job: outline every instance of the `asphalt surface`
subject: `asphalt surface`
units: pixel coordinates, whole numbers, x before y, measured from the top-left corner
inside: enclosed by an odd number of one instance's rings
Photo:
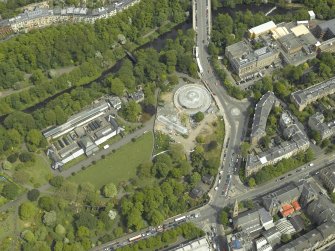
[[[72,173],[81,171],[83,166],[87,167],[92,164],[92,161],[97,161],[101,159],[102,155],[106,155],[128,143],[134,138],[140,137],[144,132],[149,131],[153,131],[154,117],[143,125],[144,126],[132,133],[126,135],[118,141],[110,146],[109,148],[101,150],[89,157],[74,165],[68,169],[61,172],[55,171],[55,175],[60,175],[66,178],[72,175]],[[11,201],[0,207],[0,212],[5,211],[13,207],[17,207],[23,202],[27,200],[27,192],[19,197],[15,200]],[[49,189],[51,188],[51,185],[48,183],[38,188],[37,188],[41,193],[45,193]]]

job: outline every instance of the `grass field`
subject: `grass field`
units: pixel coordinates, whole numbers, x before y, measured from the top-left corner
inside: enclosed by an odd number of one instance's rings
[[[42,154],[34,154],[35,161],[32,163],[28,162],[30,163],[23,164],[18,161],[14,164],[14,167],[17,167],[18,164],[23,165],[23,167],[19,169],[21,170],[25,170],[29,177],[29,181],[27,184],[38,187],[48,182],[52,175],[50,163],[47,156],[42,156]]]
[[[89,166],[87,169],[80,172],[75,176],[71,177],[70,180],[75,182],[79,184],[85,182],[91,182],[98,190],[104,185],[110,182],[112,182],[117,185],[119,182],[128,180],[136,175],[136,169],[139,164],[150,159],[151,154],[153,141],[153,136],[151,133],[147,133],[136,140],[136,142],[131,142],[117,150],[117,151],[106,156],[106,158],[99,161],[94,165]]]

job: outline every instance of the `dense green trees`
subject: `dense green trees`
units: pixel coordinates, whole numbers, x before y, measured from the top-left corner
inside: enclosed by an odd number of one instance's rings
[[[25,202],[21,204],[19,208],[19,213],[20,219],[24,220],[28,220],[32,219],[32,218],[35,214],[36,213],[36,209],[35,205],[31,202]]]
[[[204,113],[199,111],[198,113],[197,111],[196,115],[195,113],[193,117],[196,122],[201,122],[204,118]]]
[[[33,189],[29,191],[27,195],[27,196],[30,201],[36,201],[38,198],[40,194],[39,190],[37,189]]]
[[[227,226],[229,223],[229,217],[228,213],[224,210],[220,210],[222,211],[219,213],[219,220],[220,224],[224,225],[222,226]]]
[[[314,159],[314,154],[313,150],[310,148],[305,152],[301,152],[295,156],[288,159],[284,159],[276,164],[274,165],[270,165],[263,168],[252,177],[255,179],[257,185],[261,184],[274,178],[279,176],[304,164],[305,163],[309,162]]]
[[[10,200],[12,200],[18,195],[19,191],[19,187],[14,183],[13,183],[9,182],[11,183],[6,183],[3,187],[1,193],[1,195]]]
[[[116,184],[110,183],[108,184],[107,184],[102,188],[102,192],[105,197],[112,198],[116,196],[117,194],[117,189],[115,185]]]

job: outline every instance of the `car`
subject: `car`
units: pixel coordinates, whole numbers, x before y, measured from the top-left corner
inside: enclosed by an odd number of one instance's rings
[[[221,180],[221,178],[223,177],[219,176],[219,180]]]
[[[220,184],[221,180],[220,178],[218,181],[218,184]]]
[[[223,171],[218,172],[221,174],[223,174]]]
[[[314,163],[310,163],[309,166],[309,167],[313,167],[314,165]]]
[[[216,192],[218,190],[218,186],[217,185],[214,189]]]
[[[288,176],[291,176],[292,174],[293,173],[289,173]]]
[[[282,180],[286,178],[285,177],[282,177],[278,180]]]

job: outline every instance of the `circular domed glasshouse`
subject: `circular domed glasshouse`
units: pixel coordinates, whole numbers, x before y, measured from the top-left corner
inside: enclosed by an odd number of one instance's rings
[[[196,84],[188,84],[181,87],[175,92],[174,97],[174,103],[177,108],[191,115],[196,113],[200,111],[200,112],[204,112],[210,107],[211,103],[211,98],[210,94],[204,86]]]

